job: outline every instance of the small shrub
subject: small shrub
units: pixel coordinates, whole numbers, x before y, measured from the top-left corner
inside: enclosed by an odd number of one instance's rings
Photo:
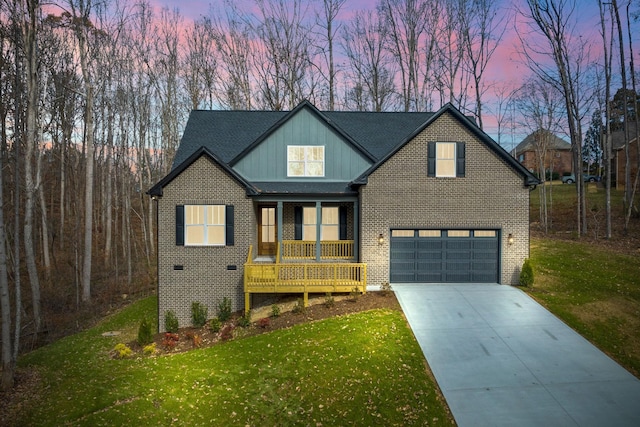
[[[281,312],[281,308],[277,304],[273,304],[271,308],[271,317],[272,317],[276,318],[280,316]]]
[[[325,297],[323,305],[327,308],[332,308],[335,304],[335,300],[331,293],[329,292],[328,291],[325,295]]]
[[[146,356],[150,356],[156,353],[156,344],[155,342],[144,346],[143,350],[143,354]]]
[[[172,333],[177,333],[179,329],[179,323],[178,319],[176,315],[173,311],[170,310],[165,313],[165,320],[164,322],[166,331]]]
[[[219,318],[215,317],[217,318],[212,318],[209,322],[209,327],[210,331],[214,333],[218,333],[221,329],[222,325],[222,323]]]
[[[230,324],[228,324],[221,330],[220,335],[221,340],[226,341],[232,339],[233,337],[234,326]]]
[[[358,286],[355,286],[350,293],[350,300],[353,302],[357,302],[360,295],[360,290]]]
[[[198,348],[202,346],[202,338],[200,335],[196,334],[194,334],[192,338],[193,347]]]
[[[293,313],[298,314],[303,314],[306,312],[306,308],[302,299],[298,299],[292,310]]]
[[[114,348],[115,353],[115,357],[122,359],[131,357],[133,355],[133,351],[126,345],[122,343],[118,343]]]
[[[267,316],[267,318],[263,318],[258,321],[257,324],[259,328],[265,329],[269,327],[270,325],[270,320]]]
[[[251,320],[250,322],[251,316],[251,315],[250,311],[249,311],[239,318],[237,322],[237,325],[244,328],[249,327],[251,324]]]
[[[520,275],[519,280],[520,285],[525,286],[532,286],[534,283],[534,273],[529,259],[525,259],[523,265]]]
[[[179,335],[175,333],[172,333],[166,332],[162,342],[163,347],[167,348],[169,350],[175,348],[179,340]]]
[[[153,333],[151,325],[145,317],[140,324],[138,331],[137,341],[139,345],[144,346],[153,342]]]
[[[200,302],[193,302],[191,307],[192,315],[192,325],[197,328],[203,327],[206,323],[208,315],[208,308]]]
[[[218,308],[218,317],[221,322],[225,322],[231,318],[232,310],[231,302],[230,298],[224,297],[222,301],[219,303]]]
[[[392,290],[391,286],[389,282],[383,282],[380,287],[381,293],[385,297],[390,295],[392,291]]]

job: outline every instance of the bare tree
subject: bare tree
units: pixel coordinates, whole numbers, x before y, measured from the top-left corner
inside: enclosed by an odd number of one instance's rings
[[[7,133],[8,99],[5,89],[5,82],[3,78],[0,82],[0,160],[0,306],[2,330],[1,334],[2,346],[1,350],[2,374],[0,381],[0,390],[7,391],[13,387],[15,376],[15,359],[13,351],[13,340],[11,334],[12,319],[11,300],[8,277],[5,222],[4,215],[4,177],[5,173],[4,160],[7,144]],[[9,67],[9,57],[5,53],[5,40],[8,39],[10,28],[1,25],[0,30],[0,69],[5,76],[5,72]]]
[[[25,257],[31,288],[34,326],[36,333],[40,332],[42,319],[40,286],[34,251],[33,222],[35,197],[39,184],[33,171],[33,163],[38,155],[38,148],[40,133],[38,117],[40,94],[40,83],[38,71],[38,42],[37,37],[39,29],[40,5],[38,0],[27,0],[24,6],[26,10],[21,11],[20,15],[25,19],[22,26],[25,51],[25,64],[27,97],[26,114],[25,187],[25,207],[24,240]]]
[[[361,110],[384,111],[390,106],[395,90],[393,81],[395,74],[393,67],[392,60],[384,46],[385,40],[388,35],[388,27],[384,18],[370,11],[363,11],[357,13],[349,24],[342,28],[342,45],[351,69],[352,81],[359,82],[351,89],[352,93],[351,99],[358,101],[356,109]]]
[[[493,87],[494,98],[496,99],[494,115],[496,119],[497,126],[497,141],[499,145],[503,145],[502,137],[504,133],[504,129],[511,118],[510,115],[510,108],[513,104],[514,90],[512,89],[510,84],[501,84]]]
[[[611,240],[612,236],[611,203],[611,192],[612,170],[613,165],[612,158],[611,121],[611,107],[609,101],[611,94],[612,62],[613,38],[613,24],[607,31],[607,24],[605,16],[605,3],[599,0],[600,24],[600,28],[603,45],[603,67],[605,79],[605,93],[603,103],[605,107],[605,131],[603,137],[603,147],[605,162],[605,205],[606,227],[606,238]]]
[[[587,233],[585,188],[582,177],[582,121],[592,99],[585,93],[590,85],[586,81],[586,68],[589,64],[587,40],[582,41],[575,31],[576,15],[575,17],[576,5],[575,0],[526,0],[530,11],[523,13],[530,27],[546,40],[547,48],[538,49],[522,40],[522,46],[530,68],[542,79],[556,87],[564,97],[568,128],[571,141],[578,202],[576,215],[578,235]],[[535,55],[541,55],[552,59],[555,65],[554,70],[546,69]]]
[[[213,108],[213,91],[216,78],[216,63],[214,35],[211,26],[211,22],[209,18],[202,18],[194,23],[193,27],[188,30],[187,35],[187,49],[185,61],[183,68],[185,85],[192,109],[200,109],[206,100],[209,108]]]
[[[93,207],[94,167],[94,82],[89,63],[88,26],[90,22],[91,0],[70,0],[73,22],[73,29],[77,39],[85,96],[84,130],[85,152],[85,185],[84,218],[84,232],[83,263],[81,284],[82,288],[81,301],[88,304],[91,299],[92,244],[93,240]]]
[[[335,109],[335,97],[337,72],[334,59],[335,53],[335,38],[340,26],[334,26],[339,13],[347,0],[322,0],[323,6],[321,13],[318,13],[316,17],[317,24],[323,31],[323,36],[326,47],[324,45],[318,46],[327,67],[327,72],[325,77],[328,82],[328,93],[329,91],[328,109],[332,111]]]
[[[253,25],[254,32],[261,45],[254,56],[255,61],[255,68],[258,78],[257,84],[263,107],[275,110],[291,109],[302,100],[308,98],[313,91],[309,84],[308,75],[311,67],[310,52],[311,43],[310,36],[311,30],[305,23],[306,9],[302,0],[287,1],[283,0],[257,0],[259,15],[255,17]]]
[[[471,78],[463,66],[466,55],[466,46],[465,33],[470,25],[466,23],[466,15],[471,13],[468,3],[463,0],[442,0],[443,2],[437,48],[437,54],[439,65],[439,71],[437,75],[438,84],[441,89],[440,94],[441,103],[450,102],[462,110],[466,109],[467,89]]]
[[[564,102],[556,88],[542,80],[530,80],[522,86],[518,92],[515,101],[522,118],[521,126],[528,129],[533,140],[532,145],[535,153],[539,178],[542,183],[539,187],[540,195],[540,224],[546,235],[550,227],[550,206],[552,199],[547,193],[546,179],[548,163],[550,168],[549,173],[553,174],[553,156],[549,156],[552,146],[552,140],[555,136],[554,134],[559,128],[559,117],[562,111]],[[550,192],[553,186],[549,186]]]
[[[401,86],[401,93],[404,105],[404,111],[422,111],[427,107],[428,101],[425,97],[426,87],[431,81],[432,57],[435,47],[437,22],[440,17],[438,4],[431,0],[381,0],[379,6],[380,12],[386,19],[389,30],[389,49],[394,56],[400,72]],[[421,45],[425,47],[421,56]],[[423,79],[420,81],[421,71],[421,66]]]
[[[4,192],[3,181],[4,170],[3,166],[4,148],[6,141],[6,133],[3,125],[3,130],[2,153],[0,153],[0,305],[2,329],[1,335],[2,341],[2,377],[0,381],[0,390],[7,391],[13,387],[15,375],[15,359],[13,356],[13,340],[11,336],[11,327],[12,323],[11,310],[11,304],[7,268],[6,243],[6,237],[4,215]]]
[[[219,56],[220,69],[218,75],[218,83],[217,98],[224,106],[234,109],[252,109],[251,67],[251,60],[253,48],[251,37],[251,27],[241,19],[240,13],[232,4],[226,3],[224,19],[218,16],[212,18],[212,28],[216,49]]]
[[[466,54],[465,61],[473,80],[473,86],[475,90],[475,109],[474,113],[481,129],[483,128],[482,112],[483,108],[482,97],[486,89],[483,78],[487,67],[506,30],[505,23],[508,19],[508,13],[504,14],[497,13],[502,8],[500,3],[492,0],[470,0],[470,5],[462,16],[462,33]]]

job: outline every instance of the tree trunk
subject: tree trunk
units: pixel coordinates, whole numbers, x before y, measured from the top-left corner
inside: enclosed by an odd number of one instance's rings
[[[41,150],[38,157],[38,163],[36,176],[37,176],[39,198],[41,215],[42,237],[42,243],[43,261],[47,277],[49,276],[51,266],[50,255],[49,229],[47,208],[45,200],[44,191],[41,184],[41,166],[43,153]]]
[[[31,0],[28,4],[29,23],[25,23],[24,36],[25,37],[27,86],[26,129],[25,176],[25,205],[24,246],[27,269],[31,286],[33,318],[36,334],[41,330],[41,305],[40,286],[36,264],[33,237],[33,223],[34,199],[38,184],[34,181],[33,170],[33,159],[37,155],[39,134],[37,121],[39,93],[37,61],[37,49],[36,28],[39,10],[38,0]]]
[[[1,131],[0,162],[0,306],[2,329],[1,333],[2,345],[1,353],[2,367],[2,375],[0,381],[0,390],[7,391],[13,387],[15,375],[15,358],[13,358],[12,349],[11,327],[12,323],[11,314],[11,304],[8,279],[7,266],[6,243],[6,236],[4,216],[4,186],[3,182],[4,176],[4,156],[7,143],[6,120],[6,111],[3,106],[0,125]],[[0,86],[0,91],[2,91],[2,86]]]
[[[89,18],[92,2],[80,0],[78,8],[79,17],[76,13],[74,1],[70,2],[74,17],[79,18],[75,30],[79,46],[79,54],[86,99],[84,123],[85,127],[84,131],[86,144],[85,165],[85,192],[84,215],[84,235],[83,262],[81,283],[82,291],[81,299],[83,303],[89,303],[91,299],[92,242],[93,222],[94,147],[94,90],[93,83],[89,68],[88,50],[86,33],[87,29],[84,24]]]

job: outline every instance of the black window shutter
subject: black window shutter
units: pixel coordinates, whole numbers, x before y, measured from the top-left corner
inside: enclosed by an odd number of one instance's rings
[[[456,177],[465,177],[465,142],[457,142],[456,157]]]
[[[428,174],[426,174],[430,177],[435,177],[436,175],[436,143],[434,142],[429,142],[428,145],[428,164],[427,166],[428,170]]]
[[[342,240],[347,240],[347,207],[345,206],[340,206],[339,209],[339,239]]]
[[[176,205],[176,246],[184,246],[185,242],[185,222],[184,205]]]
[[[234,246],[234,205],[227,205],[225,214],[226,228],[226,246]]]
[[[295,206],[294,209],[294,220],[295,224],[294,233],[294,239],[297,240],[302,240],[302,224],[303,210],[302,206]]]

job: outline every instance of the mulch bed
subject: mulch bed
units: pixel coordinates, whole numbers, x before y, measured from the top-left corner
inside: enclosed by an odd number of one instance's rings
[[[215,332],[210,329],[208,324],[201,328],[186,327],[179,330],[176,334],[170,335],[164,333],[156,334],[154,340],[156,347],[156,354],[172,354],[210,346],[233,338],[251,336],[280,329],[291,327],[298,324],[316,321],[331,317],[375,309],[384,308],[394,310],[402,310],[393,292],[370,292],[356,297],[335,295],[329,300],[325,297],[310,298],[308,307],[302,310],[296,308],[297,299],[285,298],[275,303],[282,310],[278,316],[273,316],[271,305],[255,310],[251,324],[245,327],[239,326],[242,313],[235,313],[230,320],[222,324],[220,331]],[[128,344],[133,351],[140,354],[143,349],[135,341]]]

